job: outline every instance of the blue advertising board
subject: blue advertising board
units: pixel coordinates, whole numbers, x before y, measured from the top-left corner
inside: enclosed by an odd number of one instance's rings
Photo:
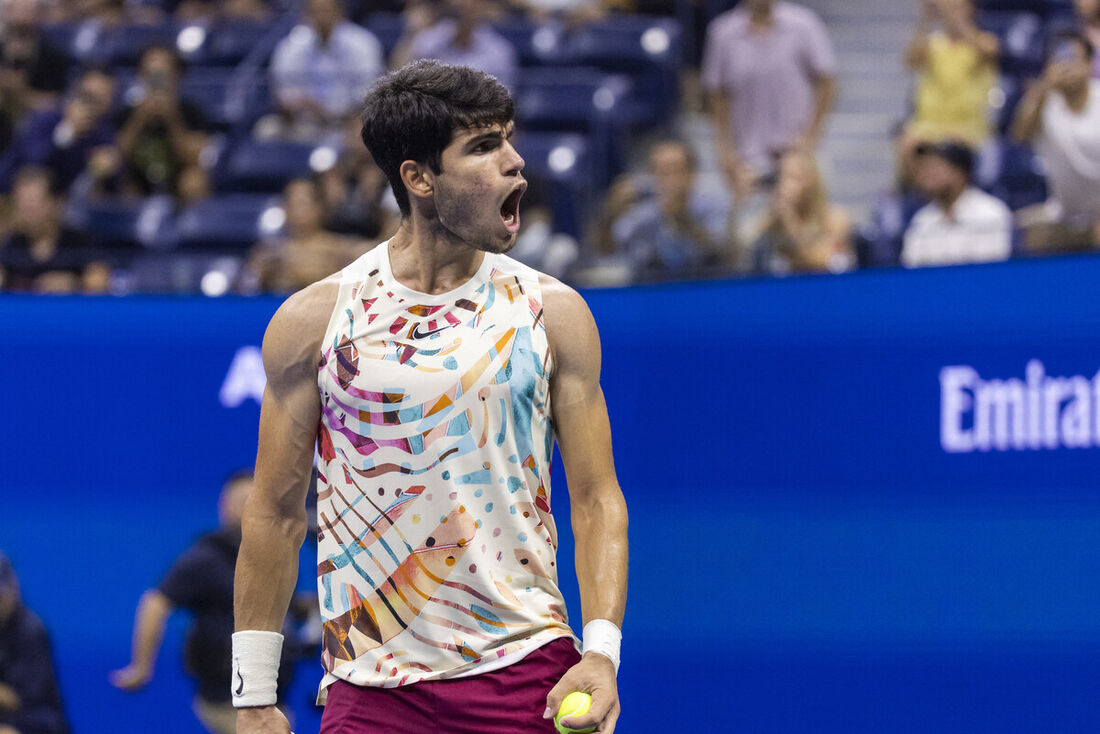
[[[621,732],[703,731],[860,732],[1082,731],[1100,726],[1100,542],[1100,298],[1100,259],[1077,257],[918,271],[884,270],[839,276],[681,284],[584,292],[602,332],[604,386],[612,422],[617,470],[631,513],[631,576],[623,655]],[[152,684],[139,695],[110,688],[107,673],[127,663],[135,603],[197,535],[216,524],[215,499],[223,477],[253,461],[263,375],[258,346],[277,299],[103,298],[0,297],[0,545],[16,563],[28,604],[48,622],[74,732],[199,732],[178,653],[186,618],[173,619]],[[292,695],[298,733],[316,731],[318,713],[307,703],[319,677],[318,663],[301,663]],[[555,465],[552,504],[558,517],[568,517],[568,492],[560,465]],[[576,582],[565,562],[559,564],[574,623],[580,620]],[[560,554],[572,557],[571,538],[564,532]]]

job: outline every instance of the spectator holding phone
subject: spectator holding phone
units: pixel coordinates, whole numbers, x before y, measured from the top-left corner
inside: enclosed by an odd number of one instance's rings
[[[1074,0],[1077,24],[1076,29],[1080,31],[1094,48],[1100,47],[1100,0]],[[1092,69],[1092,76],[1100,79],[1100,55],[1094,55]]]
[[[1057,36],[1043,74],[1030,88],[1018,108],[1012,132],[1022,142],[1034,142],[1045,165],[1051,199],[1039,211],[1029,210],[1024,222],[1028,235],[1028,248],[1043,249],[1054,247],[1092,246],[1100,241],[1100,80],[1091,76],[1096,50],[1082,32],[1067,31]]]
[[[978,148],[990,138],[992,130],[988,114],[989,94],[995,83],[998,71],[999,41],[994,34],[980,30],[975,23],[975,8],[971,0],[921,0],[921,13],[917,29],[906,51],[906,64],[918,74],[913,113],[899,143],[903,180],[911,176],[914,149],[922,143],[960,140],[972,148]]]
[[[169,193],[176,195],[185,202],[201,196],[194,190],[203,190],[204,174],[198,164],[200,153],[206,143],[205,118],[198,107],[180,98],[178,86],[182,63],[172,48],[167,46],[152,46],[140,57],[134,103],[123,112],[117,142],[123,161],[123,193],[142,195]]]

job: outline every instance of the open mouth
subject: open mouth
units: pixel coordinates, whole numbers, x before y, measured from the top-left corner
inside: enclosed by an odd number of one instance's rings
[[[505,199],[500,209],[500,215],[506,229],[511,232],[515,232],[519,230],[520,225],[519,204],[522,198],[526,188],[526,183],[522,183],[515,188]]]

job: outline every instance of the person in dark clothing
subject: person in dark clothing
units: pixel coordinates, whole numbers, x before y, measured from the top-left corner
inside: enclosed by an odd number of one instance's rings
[[[233,605],[233,577],[241,536],[240,520],[245,501],[253,486],[252,472],[235,473],[226,481],[219,498],[219,528],[201,537],[179,557],[159,584],[143,594],[137,610],[133,639],[132,661],[128,666],[111,674],[111,683],[124,691],[137,691],[150,682],[168,616],[178,607],[193,613],[193,620],[186,636],[184,651],[185,668],[196,681],[197,693],[192,705],[196,715],[211,734],[227,734],[235,731],[235,712],[230,700],[231,654],[231,636],[234,628]],[[290,664],[283,664],[279,673],[280,699],[291,679],[292,658]]]
[[[118,129],[117,143],[122,159],[122,193],[145,196],[153,194],[171,193],[184,203],[198,198],[209,189],[205,172],[199,164],[199,156],[206,143],[205,129],[208,123],[200,108],[179,96],[181,61],[173,49],[167,46],[152,46],[143,53],[139,62],[137,83],[126,95],[135,99],[131,105],[122,110],[116,122]]]
[[[55,674],[48,633],[40,618],[22,604],[17,578],[8,558],[0,552],[0,734],[67,734],[69,728]]]
[[[102,293],[107,291],[110,280],[110,266],[81,233],[62,224],[63,199],[55,189],[50,172],[40,167],[23,168],[16,174],[12,198],[14,213],[12,231],[4,238],[0,238],[0,290],[46,293]]]
[[[40,10],[37,0],[6,0],[0,7],[0,149],[7,148],[19,121],[27,111],[51,106],[59,99],[67,84],[70,62],[65,53],[51,45],[42,35],[39,28]]]
[[[65,102],[57,107],[34,112],[25,119],[13,143],[0,157],[0,191],[9,191],[15,172],[26,165],[38,165],[49,168],[59,191],[68,191],[73,182],[88,168],[117,168],[115,145],[115,128],[110,114],[116,85],[110,75],[100,69],[87,69],[76,80]]]

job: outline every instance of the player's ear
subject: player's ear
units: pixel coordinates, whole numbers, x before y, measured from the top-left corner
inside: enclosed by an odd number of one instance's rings
[[[434,181],[430,170],[427,165],[410,160],[406,160],[401,165],[399,170],[402,181],[411,196],[426,198],[434,194]]]

